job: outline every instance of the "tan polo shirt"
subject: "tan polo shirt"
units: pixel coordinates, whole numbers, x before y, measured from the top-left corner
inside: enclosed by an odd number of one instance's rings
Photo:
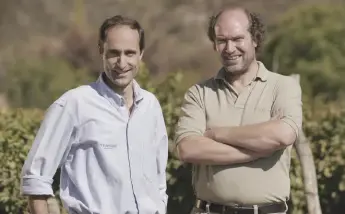
[[[262,63],[258,61],[259,67],[257,77],[238,95],[224,78],[224,70],[222,69],[218,72],[217,76],[199,84],[194,85],[186,92],[184,102],[182,106],[182,115],[178,123],[176,133],[176,146],[182,138],[192,135],[197,135],[202,136],[207,127],[218,126],[238,126],[263,122],[270,120],[271,116],[278,110],[283,113],[283,120],[295,130],[297,135],[302,125],[302,112],[301,89],[299,83],[291,77],[285,76],[268,71]],[[223,166],[194,165],[193,174],[193,184],[197,198],[217,203],[226,204],[240,203],[241,204],[256,204],[283,201],[288,199],[290,192],[290,182],[289,173],[291,153],[292,146],[283,150],[275,152],[272,156],[259,159],[248,163]]]

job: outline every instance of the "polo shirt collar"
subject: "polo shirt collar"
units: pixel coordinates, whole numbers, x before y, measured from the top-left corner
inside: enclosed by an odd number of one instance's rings
[[[268,71],[264,65],[261,61],[257,61],[259,68],[255,80],[260,80],[264,82],[268,80],[267,79]],[[221,80],[225,81],[226,80],[225,77],[226,72],[224,67],[222,67],[218,72],[216,76],[215,77],[216,80]]]

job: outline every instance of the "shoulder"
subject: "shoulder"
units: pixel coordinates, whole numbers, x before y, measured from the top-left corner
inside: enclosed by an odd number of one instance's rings
[[[296,96],[300,97],[302,93],[301,85],[300,85],[299,81],[296,77],[292,76],[289,76],[277,73],[270,72],[269,78],[268,81],[270,81],[274,89],[274,92],[275,96],[281,95],[291,96]]]
[[[213,90],[218,87],[217,80],[213,77],[212,77],[194,84],[195,85],[190,86],[187,90],[185,94],[185,95],[200,96],[205,93],[205,91],[209,90]]]
[[[53,102],[54,105],[58,105],[63,106],[69,108],[71,108],[79,103],[86,97],[93,93],[97,93],[95,89],[91,86],[93,85],[91,84],[87,85],[83,85],[70,89],[65,92],[58,98]]]
[[[56,114],[60,114],[62,118],[63,115],[68,115],[72,118],[79,124],[81,120],[81,110],[85,105],[85,104],[90,97],[97,96],[98,94],[93,83],[92,83],[88,85],[83,85],[70,89],[66,91],[51,104],[47,110],[47,113]]]
[[[148,104],[151,107],[156,107],[160,108],[160,103],[156,95],[149,91],[145,89],[142,89],[141,87],[140,92],[147,106]]]
[[[277,89],[284,89],[288,88],[295,87],[299,88],[300,87],[299,80],[294,76],[290,76],[281,74],[268,71],[269,75],[268,81],[269,81],[273,84],[274,84]]]

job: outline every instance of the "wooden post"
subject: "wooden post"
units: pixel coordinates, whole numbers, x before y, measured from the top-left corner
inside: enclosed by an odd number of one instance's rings
[[[308,141],[302,129],[299,136],[297,141],[294,145],[299,160],[301,164],[304,186],[304,190],[306,197],[307,202],[308,214],[322,214],[322,212],[319,199],[318,190],[317,180],[315,166],[311,149]],[[300,83],[300,76],[297,74],[290,75]]]

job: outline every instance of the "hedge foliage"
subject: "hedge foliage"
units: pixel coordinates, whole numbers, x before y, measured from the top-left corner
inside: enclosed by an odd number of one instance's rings
[[[0,114],[0,184],[0,213],[18,214],[23,212],[26,207],[26,201],[19,196],[20,176],[21,168],[29,150],[34,137],[34,135],[38,127],[42,117],[42,112],[38,110],[28,110],[19,109],[11,111],[1,111]]]
[[[345,47],[342,41],[345,30],[343,22],[345,12],[344,7],[321,7],[306,7],[292,11],[282,18],[272,30],[263,54],[263,61],[270,68],[284,74],[299,73],[301,77],[303,92],[308,95],[305,103],[304,116],[304,131],[309,141],[313,152],[317,173],[318,185],[323,213],[341,214],[345,213],[345,206],[341,202],[345,202],[345,145],[344,141],[345,133],[345,111],[335,106],[336,111],[317,102],[313,95],[327,95],[328,100],[340,99],[344,88]],[[26,62],[20,62],[9,69],[8,75],[4,82],[0,84],[1,88],[5,85],[11,104],[15,107],[19,106],[28,108],[37,107],[44,109],[65,90],[88,81],[93,77],[83,69],[77,69],[68,62],[55,58],[48,58],[36,61],[28,58]],[[0,111],[0,213],[17,214],[26,212],[27,203],[25,199],[19,195],[20,173],[22,166],[44,113],[42,110],[28,109],[11,109],[6,111]],[[165,81],[159,84],[154,84],[146,69],[143,65],[138,80],[142,86],[155,94],[161,103],[170,139],[173,139],[175,125],[177,121],[183,94],[186,88],[186,73],[171,73]],[[191,165],[183,165],[170,154],[167,170],[168,192],[169,197],[168,210],[169,214],[187,214],[193,205],[194,199],[191,184]],[[307,214],[303,188],[303,180],[301,176],[301,169],[295,152],[293,152],[291,175],[291,185],[292,189],[289,212],[295,214]],[[54,180],[54,189],[58,196],[58,180]]]
[[[15,63],[9,67],[6,76],[0,83],[4,87],[6,88],[6,94],[11,103],[11,107],[39,108],[43,108],[44,109],[51,104],[52,100],[57,99],[64,91],[90,81],[92,76],[84,69],[76,69],[68,62],[55,57],[51,57],[47,56],[42,59],[33,57],[29,57],[25,59],[20,59]]]
[[[345,111],[335,113],[331,111],[323,110],[325,112],[317,117],[309,110],[305,109],[304,131],[310,141],[315,160],[319,185],[319,192],[324,213],[342,213],[341,210],[345,210],[345,206],[340,203],[345,201],[345,146],[344,142],[345,132]],[[20,175],[20,171],[36,132],[42,119],[44,112],[32,109],[13,109],[0,112],[0,173],[0,213],[16,214],[24,212],[27,204],[24,198],[19,195]],[[194,198],[191,185],[191,175],[190,166],[186,165],[182,165],[170,154],[167,170],[168,172],[167,178],[169,186],[168,193],[170,197],[168,210],[170,214],[181,214],[188,213],[192,206]],[[182,95],[182,91],[179,86],[182,76],[178,73],[173,74],[164,82],[157,86],[151,84],[148,77],[147,72],[142,72],[139,80],[144,87],[156,94],[160,101],[163,109],[170,139],[173,139],[174,127],[177,121]],[[292,187],[292,197],[290,209],[290,213],[299,214],[305,214],[305,200],[303,190],[303,183],[299,163],[294,155],[292,163],[291,175]],[[54,188],[57,192],[58,180],[55,180]]]

